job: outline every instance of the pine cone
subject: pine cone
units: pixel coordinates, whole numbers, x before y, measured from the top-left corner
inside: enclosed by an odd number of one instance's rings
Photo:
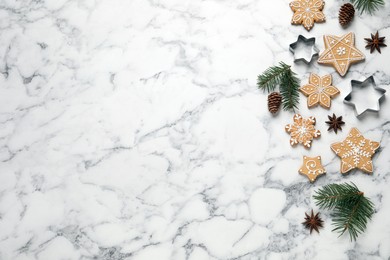
[[[282,98],[281,94],[277,92],[273,92],[268,95],[268,110],[273,114],[274,114],[278,111],[281,104]]]
[[[355,12],[354,6],[352,4],[348,3],[347,3],[342,6],[341,7],[339,11],[339,22],[341,26],[347,26],[352,20],[354,16]]]

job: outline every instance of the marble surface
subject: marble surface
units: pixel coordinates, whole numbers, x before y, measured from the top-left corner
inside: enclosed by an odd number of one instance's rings
[[[290,25],[292,15],[288,0],[209,0],[205,1],[173,0],[1,0],[0,8],[0,259],[127,259],[148,260],[189,259],[390,259],[390,184],[389,165],[390,101],[383,102],[379,115],[371,114],[357,120],[352,108],[343,104],[343,98],[350,92],[352,79],[362,80],[373,74],[378,85],[389,91],[390,73],[390,48],[383,48],[382,54],[370,54],[363,39],[376,31],[390,39],[390,2],[374,16],[359,13],[347,30],[338,25],[337,12],[343,1],[325,1],[326,23],[318,24],[308,33],[303,27]],[[301,34],[307,37],[316,37],[319,50],[324,51],[323,34],[341,35],[351,31],[356,33],[356,46],[366,54],[366,61],[353,66],[343,79],[330,66],[294,64],[293,69],[305,84],[311,71],[321,75],[331,73],[342,94],[333,99],[330,111],[319,107],[309,110],[302,94],[299,111],[304,117],[314,115],[322,135],[309,150],[291,147],[283,126],[292,122],[293,112],[281,112],[273,118],[266,109],[266,94],[256,88],[257,75],[280,60],[293,65],[293,58],[287,47]],[[302,224],[304,213],[317,208],[311,196],[322,185],[353,181],[375,203],[376,211],[365,232],[353,243],[348,236],[339,237],[332,230],[329,212],[321,211],[326,226],[319,233],[309,234]],[[343,177],[339,172],[340,160],[330,149],[330,144],[344,139],[351,127],[357,127],[369,139],[380,141],[381,147],[374,157],[374,173],[370,176],[357,170]],[[297,172],[304,156],[320,155],[328,173],[312,184]],[[344,117],[346,124],[341,134],[327,133],[326,117],[333,112]]]

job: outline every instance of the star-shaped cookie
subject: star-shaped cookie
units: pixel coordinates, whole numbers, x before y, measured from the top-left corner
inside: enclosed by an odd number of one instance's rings
[[[325,169],[322,165],[320,156],[314,157],[310,157],[304,156],[303,159],[303,164],[299,170],[299,174],[306,175],[310,182],[314,182],[318,176],[319,176],[326,173]]]
[[[304,118],[299,114],[295,114],[293,118],[293,124],[289,124],[285,126],[285,128],[286,132],[290,133],[291,136],[290,141],[291,146],[294,146],[299,143],[303,144],[306,148],[310,148],[311,147],[311,143],[314,138],[318,138],[321,134],[319,130],[316,130],[314,126],[316,122],[315,118],[314,117],[310,117],[306,119]]]
[[[291,23],[294,24],[303,24],[304,28],[309,31],[314,25],[314,22],[321,22],[325,21],[325,16],[322,11],[325,4],[323,0],[295,0],[290,3],[290,7],[294,13]]]
[[[309,84],[302,86],[299,90],[306,96],[308,96],[307,103],[309,108],[319,104],[323,107],[329,109],[331,104],[331,98],[335,96],[341,92],[335,87],[331,85],[332,83],[332,78],[330,74],[320,77],[317,74],[311,73],[309,80]]]
[[[364,138],[357,128],[352,128],[349,133],[347,137],[344,141],[335,143],[331,145],[331,149],[341,158],[341,172],[342,174],[346,173],[351,170],[357,168],[367,173],[373,173],[373,167],[371,158],[380,145],[380,143]]]
[[[351,64],[352,64],[365,59],[364,54],[354,46],[354,34],[351,32],[347,34],[340,37],[331,35],[324,35],[325,50],[320,56],[317,63],[324,64],[328,64],[332,65],[341,76],[344,76],[347,72]]]

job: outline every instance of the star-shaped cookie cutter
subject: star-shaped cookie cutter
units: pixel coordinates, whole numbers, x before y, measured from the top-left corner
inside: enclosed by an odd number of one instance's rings
[[[290,51],[293,53],[294,57],[294,62],[302,61],[307,64],[310,64],[314,57],[318,56],[319,54],[319,49],[316,47],[315,42],[315,37],[310,38],[306,38],[302,35],[299,35],[297,41],[293,43],[292,42],[289,46]],[[310,59],[307,58],[309,57],[302,56],[298,56],[297,52],[297,48],[302,45],[304,45],[304,48],[310,48]]]
[[[346,104],[354,107],[356,116],[359,117],[365,113],[365,112],[369,111],[378,113],[380,110],[380,104],[383,100],[385,97],[386,90],[376,86],[373,75],[369,77],[363,81],[351,80],[351,84],[352,88],[350,93],[344,98],[344,103]],[[372,86],[373,89],[381,94],[379,98],[377,98],[376,103],[376,108],[369,107],[365,106],[363,110],[358,111],[358,107],[362,107],[363,103],[363,102],[356,103],[352,101],[354,89],[362,89],[370,86]]]

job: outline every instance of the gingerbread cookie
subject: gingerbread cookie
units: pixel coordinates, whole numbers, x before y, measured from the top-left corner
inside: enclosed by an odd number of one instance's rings
[[[320,131],[315,129],[314,125],[315,125],[316,121],[314,117],[310,117],[306,119],[304,119],[301,115],[297,114],[295,114],[293,118],[293,124],[289,124],[285,126],[285,131],[291,134],[290,143],[293,147],[294,146],[299,143],[303,144],[306,148],[310,148],[313,138],[318,138],[320,135]]]
[[[341,76],[344,76],[347,72],[351,64],[352,64],[365,59],[365,55],[354,46],[354,35],[352,32],[347,34],[340,37],[331,35],[325,35],[324,38],[325,50],[320,56],[317,63],[324,64],[328,64],[332,65]]]
[[[331,98],[335,96],[341,92],[335,87],[331,85],[332,83],[332,78],[330,74],[320,77],[317,74],[311,73],[309,80],[309,84],[302,86],[299,90],[306,96],[308,96],[307,103],[309,108],[319,104],[323,107],[329,109],[331,104]]]
[[[314,157],[310,157],[304,156],[303,159],[303,164],[299,170],[299,174],[306,175],[310,182],[314,182],[318,176],[319,176],[326,173],[326,169],[322,166],[321,162],[321,158],[320,156]]]
[[[291,8],[294,13],[291,23],[294,24],[302,24],[306,30],[310,30],[314,26],[314,22],[325,22],[325,17],[322,11],[325,4],[323,0],[296,0],[290,3]]]
[[[357,168],[362,170],[367,173],[373,173],[373,167],[371,158],[380,145],[380,143],[364,138],[357,128],[352,128],[349,133],[347,137],[344,141],[335,143],[331,145],[331,149],[341,158],[341,173],[343,174],[353,169]]]

